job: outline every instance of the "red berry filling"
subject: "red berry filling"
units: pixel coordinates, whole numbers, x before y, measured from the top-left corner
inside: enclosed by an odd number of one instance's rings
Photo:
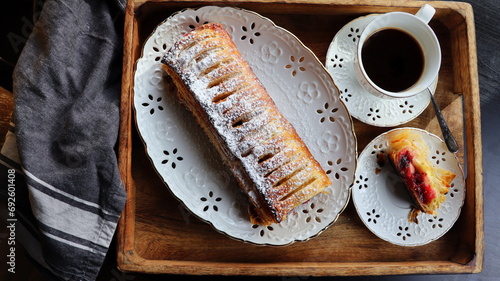
[[[410,150],[404,149],[398,155],[398,168],[399,172],[403,179],[405,183],[413,192],[412,193],[419,198],[417,198],[420,202],[424,204],[428,204],[436,197],[436,193],[430,186],[427,173],[417,170],[413,164],[413,156]]]

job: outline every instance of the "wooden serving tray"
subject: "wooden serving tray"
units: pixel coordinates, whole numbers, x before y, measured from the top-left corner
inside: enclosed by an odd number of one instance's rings
[[[458,156],[466,175],[466,199],[459,219],[448,233],[436,241],[417,247],[402,247],[385,242],[370,232],[364,225],[351,202],[334,225],[312,240],[282,247],[254,245],[228,238],[192,215],[173,197],[152,166],[135,126],[133,104],[133,80],[136,61],[140,56],[143,43],[157,25],[173,13],[188,7],[197,7],[207,5],[233,6],[255,11],[293,33],[324,62],[329,45],[336,33],[348,22],[362,15],[395,11],[416,12],[425,2],[412,1],[316,0],[203,2],[199,1],[129,1],[126,11],[120,138],[119,145],[119,167],[128,198],[118,229],[118,265],[121,270],[149,273],[236,275],[330,276],[339,275],[376,275],[430,273],[474,273],[482,271],[483,257],[483,219],[482,162],[479,95],[473,11],[471,5],[454,2],[431,2],[437,12],[430,24],[437,34],[442,47],[443,57],[436,97],[460,146]],[[358,141],[358,152],[362,151],[366,144],[378,135],[393,128],[374,127],[354,120],[354,126]],[[441,136],[433,110],[430,105],[419,117],[401,126],[422,128]]]

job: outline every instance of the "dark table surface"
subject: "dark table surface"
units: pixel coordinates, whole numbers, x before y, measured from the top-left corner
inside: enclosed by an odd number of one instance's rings
[[[500,280],[500,220],[497,214],[496,207],[500,201],[500,109],[500,2],[496,0],[466,0],[473,5],[475,21],[478,62],[482,124],[483,162],[484,216],[485,250],[483,272],[475,274],[440,275],[371,276],[367,277],[312,277],[306,276],[284,277],[260,277],[198,276],[149,275],[120,272],[116,267],[115,256],[115,245],[112,246],[98,279],[107,281],[144,280],[184,280],[188,278],[192,280],[284,280],[294,281],[309,280],[404,280],[418,281],[449,280]],[[10,90],[12,82],[7,74],[19,54],[32,26],[33,1],[23,0],[21,1],[11,1],[15,9],[9,9],[9,14],[5,13],[7,9],[2,8],[0,30],[0,48],[2,60],[0,67],[0,86]],[[21,252],[18,256],[17,265],[19,274],[13,275],[7,275],[1,264],[0,280],[53,280],[48,277]],[[6,256],[1,252],[2,257]]]

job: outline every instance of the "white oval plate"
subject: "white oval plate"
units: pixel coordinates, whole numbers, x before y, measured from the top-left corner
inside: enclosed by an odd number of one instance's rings
[[[174,195],[195,215],[214,226],[219,231],[236,239],[258,244],[283,245],[306,240],[316,235],[334,223],[347,204],[356,167],[356,139],[353,131],[352,120],[330,75],[313,53],[307,48],[291,33],[275,25],[270,20],[252,12],[235,8],[207,6],[197,9],[187,9],[173,15],[157,27],[145,43],[142,56],[137,62],[134,84],[134,104],[138,129],[147,149],[147,153],[157,171]],[[326,191],[291,212],[284,222],[267,227],[252,225],[249,221],[246,204],[242,199],[239,186],[225,168],[216,152],[190,114],[174,98],[175,90],[161,69],[160,58],[173,43],[195,27],[208,22],[221,22],[231,35],[238,48],[268,91],[283,114],[291,122],[314,156],[327,172],[333,183]]]
[[[454,153],[449,152],[444,142],[438,137],[424,130],[413,128],[398,128],[382,134],[377,137],[368,144],[358,158],[359,164],[357,168],[355,179],[352,189],[353,202],[359,215],[366,226],[376,235],[382,239],[397,245],[406,246],[417,246],[426,244],[439,238],[449,230],[458,218],[465,196],[465,189],[464,174]],[[407,193],[402,180],[394,171],[388,161],[383,167],[379,167],[376,155],[380,152],[387,152],[388,146],[388,133],[403,129],[410,129],[420,134],[429,148],[429,159],[433,165],[449,170],[456,175],[446,196],[446,200],[437,211],[437,216],[430,215],[420,212],[417,217],[418,223],[409,222],[408,217],[412,204],[412,200]],[[376,169],[381,169],[377,174]]]
[[[358,39],[362,29],[378,15],[376,14],[366,16],[357,18],[347,24],[336,34],[329,47],[326,58],[325,66],[333,78],[340,91],[341,98],[345,103],[351,115],[355,118],[367,124],[382,127],[391,127],[403,124],[408,122],[419,116],[427,107],[430,101],[430,98],[426,90],[412,97],[395,99],[378,97],[368,92],[358,81],[355,74],[354,63]],[[438,78],[430,87],[432,94],[436,90]]]

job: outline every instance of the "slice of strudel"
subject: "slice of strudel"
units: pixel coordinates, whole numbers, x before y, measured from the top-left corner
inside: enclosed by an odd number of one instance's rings
[[[231,171],[251,203],[249,213],[253,223],[265,225],[281,222],[292,209],[310,199],[332,183],[291,125],[279,111],[271,98],[248,64],[243,58],[228,33],[221,24],[209,23],[198,27],[188,33],[171,47],[161,60],[163,69],[171,76],[178,90],[178,98],[194,116],[197,122],[208,136],[225,163]]]
[[[388,138],[389,142],[389,152],[388,157],[391,163],[403,180],[408,191],[415,203],[415,207],[410,214],[410,221],[416,221],[416,217],[420,211],[430,214],[435,215],[438,208],[446,199],[445,195],[448,191],[450,185],[456,175],[449,171],[432,165],[428,159],[429,151],[422,137],[417,133],[408,129],[402,129],[389,134]]]

